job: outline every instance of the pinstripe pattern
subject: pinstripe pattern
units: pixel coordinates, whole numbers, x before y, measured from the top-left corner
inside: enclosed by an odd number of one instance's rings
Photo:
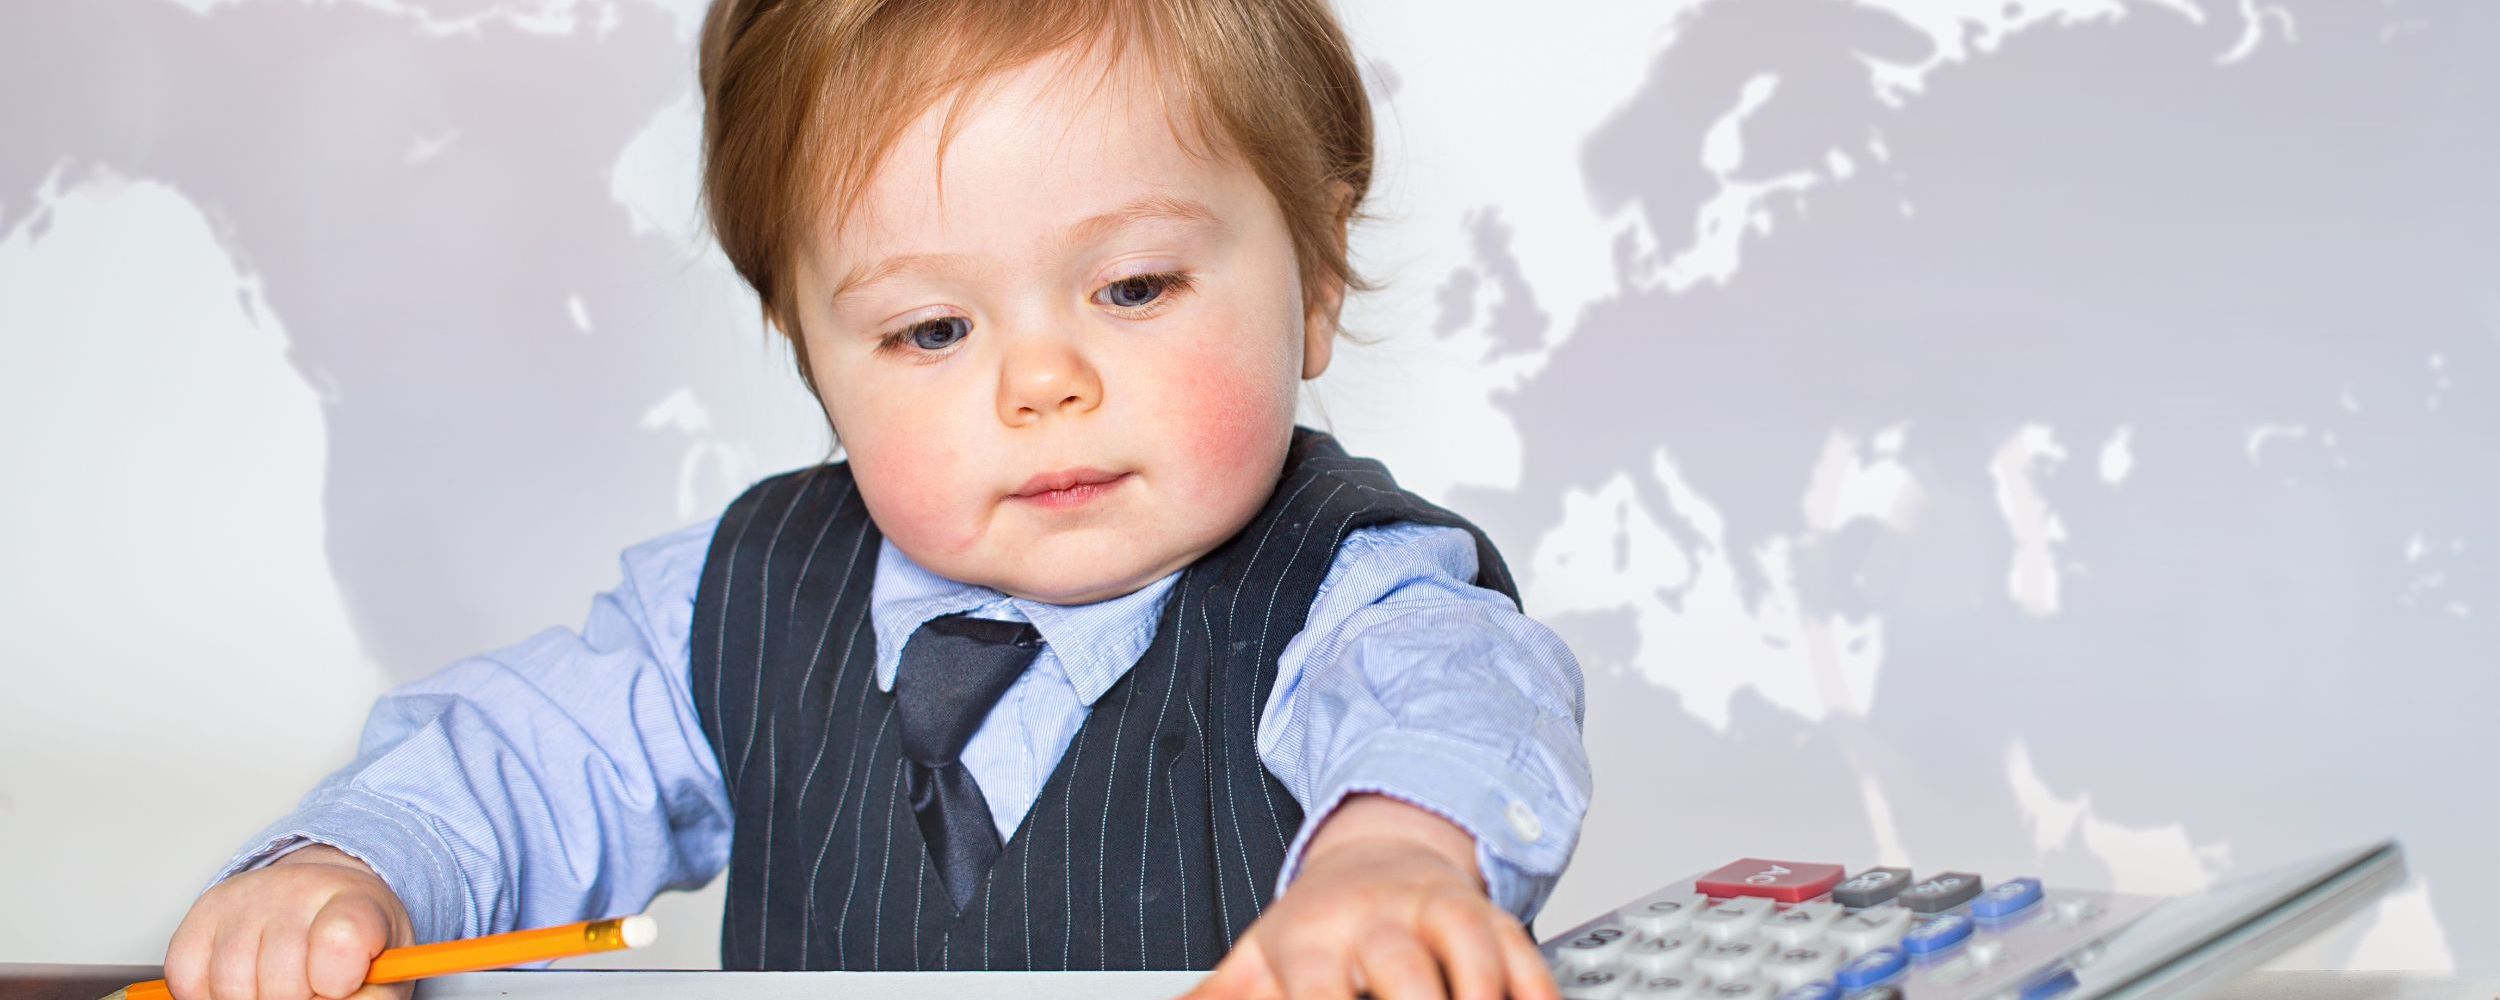
[[[1467,522],[1400,490],[1376,462],[1348,457],[1325,435],[1298,428],[1283,476],[1264,507],[1237,536],[1184,571],[1138,663],[1103,691],[970,904],[957,913],[935,873],[900,782],[901,755],[888,695],[867,667],[879,646],[868,608],[880,536],[858,503],[846,465],[821,466],[760,482],[733,505],[716,532],[697,597],[693,666],[698,712],[730,786],[735,818],[722,962],[728,968],[1209,968],[1260,913],[1302,812],[1256,755],[1256,725],[1275,679],[1275,656],[1300,629],[1339,545],[1350,531],[1395,520],[1468,528],[1478,541],[1481,585],[1516,595],[1497,553]],[[831,644],[842,648],[832,670],[819,669]]]

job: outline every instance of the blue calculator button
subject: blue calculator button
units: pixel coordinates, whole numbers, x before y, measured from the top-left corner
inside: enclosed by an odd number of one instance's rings
[[[1798,986],[1778,995],[1778,1000],[1840,1000],[1841,989],[1832,982],[1816,982]]]
[[[1981,894],[1971,905],[1971,914],[1983,921],[2003,920],[2018,914],[2041,901],[2042,889],[2039,879],[2026,877],[2001,882]]]
[[[2023,984],[2020,989],[2020,1000],[2047,1000],[2073,990],[2079,983],[2072,969],[2059,968],[2038,975]]]
[[[1887,946],[1873,949],[1843,965],[1834,976],[1838,986],[1845,990],[1858,990],[1880,983],[1901,973],[1906,968],[1907,958],[1901,949]]]
[[[1971,918],[1962,914],[1949,914],[1931,919],[1910,931],[1901,942],[1903,949],[1913,955],[1923,956],[1936,954],[1951,948],[1970,936],[1976,925]]]

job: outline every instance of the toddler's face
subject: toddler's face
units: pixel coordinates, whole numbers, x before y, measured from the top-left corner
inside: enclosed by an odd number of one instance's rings
[[[1298,381],[1324,369],[1340,291],[1316,288],[1307,303],[1283,214],[1253,173],[1231,158],[1203,161],[1178,144],[1160,99],[1125,67],[1097,89],[1092,66],[1071,71],[1063,55],[1006,74],[985,102],[965,109],[939,172],[937,141],[947,100],[917,118],[876,169],[850,219],[823,228],[798,259],[795,293],[813,375],[873,518],[904,554],[941,575],[1047,603],[1084,603],[1127,594],[1195,560],[1240,529],[1268,496],[1289,441]]]

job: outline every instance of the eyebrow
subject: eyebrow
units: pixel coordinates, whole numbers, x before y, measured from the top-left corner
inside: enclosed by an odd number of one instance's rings
[[[1226,225],[1215,213],[1197,201],[1164,194],[1145,195],[1121,206],[1074,223],[1063,230],[1058,242],[1060,250],[1095,242],[1115,231],[1144,222],[1175,222],[1223,231]],[[856,271],[837,284],[829,301],[835,305],[875,285],[909,273],[948,269],[964,269],[970,262],[968,255],[949,253],[916,253],[891,256],[864,270]]]

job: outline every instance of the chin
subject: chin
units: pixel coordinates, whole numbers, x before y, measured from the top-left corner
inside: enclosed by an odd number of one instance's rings
[[[1055,575],[1044,578],[1026,578],[991,584],[992,588],[1016,597],[1056,605],[1076,605],[1089,604],[1124,596],[1140,589],[1158,577],[1139,579],[1126,576],[1104,576],[1076,577]]]
[[[1169,568],[1158,571],[1155,565],[1134,560],[1132,553],[1122,552],[1119,557],[1105,558],[1106,554],[1086,551],[1049,551],[1040,554],[1011,579],[989,584],[992,588],[1025,599],[1060,605],[1088,604],[1125,596],[1142,588],[1169,573]]]

